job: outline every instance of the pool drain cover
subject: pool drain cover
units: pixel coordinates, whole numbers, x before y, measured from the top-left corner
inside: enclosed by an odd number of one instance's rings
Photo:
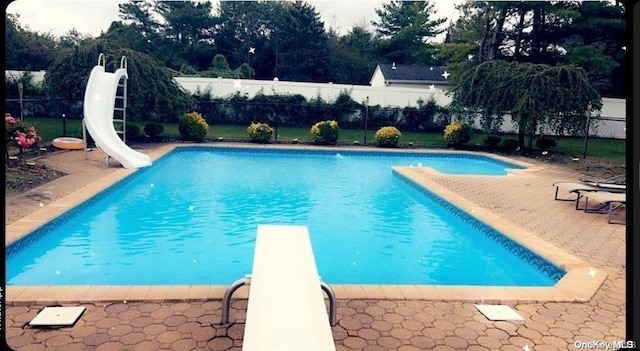
[[[502,305],[485,305],[475,304],[476,307],[487,319],[495,321],[516,320],[524,320],[524,318],[518,314],[515,310],[508,306]]]
[[[73,326],[85,310],[85,307],[45,307],[42,311],[38,313],[34,319],[29,324],[29,326],[36,327],[60,327]]]

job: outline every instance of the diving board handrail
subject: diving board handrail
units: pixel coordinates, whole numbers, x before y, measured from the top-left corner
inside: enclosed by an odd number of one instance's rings
[[[222,306],[222,312],[221,325],[229,324],[230,317],[230,308],[232,295],[240,288],[246,285],[250,285],[251,279],[251,275],[249,274],[233,283],[227,288],[223,297]],[[337,300],[333,289],[327,284],[320,279],[319,281],[321,288],[326,294],[329,299],[329,320],[331,326],[337,326]]]

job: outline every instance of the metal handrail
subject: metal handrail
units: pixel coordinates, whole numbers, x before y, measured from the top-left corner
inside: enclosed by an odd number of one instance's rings
[[[100,53],[98,59],[98,65],[101,66],[105,67],[106,65],[105,57],[104,53]]]
[[[321,287],[325,292],[329,298],[329,319],[331,327],[336,326],[337,322],[337,300],[334,292],[331,287],[327,284],[320,280]]]
[[[246,275],[245,277],[236,281],[229,286],[225,292],[222,303],[222,312],[221,325],[228,324],[229,322],[230,309],[231,297],[236,290],[245,285],[250,285],[251,279],[251,275]],[[332,327],[337,325],[337,299],[333,290],[329,285],[320,280],[321,289],[326,293],[329,299],[329,322]]]
[[[251,277],[250,275],[247,275],[243,278],[238,280],[230,285],[225,292],[223,299],[222,314],[221,325],[229,323],[229,318],[231,298],[234,292],[241,287],[245,285],[250,285]]]
[[[126,69],[127,67],[127,61],[126,56],[122,56],[120,64],[120,68],[122,68]]]

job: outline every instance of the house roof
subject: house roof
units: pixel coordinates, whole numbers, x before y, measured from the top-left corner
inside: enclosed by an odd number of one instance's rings
[[[427,66],[409,65],[387,64],[378,64],[384,77],[387,82],[435,82],[447,83],[448,81],[443,75],[445,71],[444,67],[440,66]]]

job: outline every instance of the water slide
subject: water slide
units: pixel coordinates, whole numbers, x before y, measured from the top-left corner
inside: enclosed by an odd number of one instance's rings
[[[105,72],[104,59],[101,54],[102,64],[99,58],[98,65],[92,69],[87,85],[84,98],[84,120],[87,129],[94,140],[96,145],[108,155],[121,163],[124,168],[137,168],[149,166],[153,163],[149,156],[134,150],[125,144],[117,133],[113,125],[116,95],[119,83],[121,79],[128,79],[126,68],[119,68],[113,73]]]

